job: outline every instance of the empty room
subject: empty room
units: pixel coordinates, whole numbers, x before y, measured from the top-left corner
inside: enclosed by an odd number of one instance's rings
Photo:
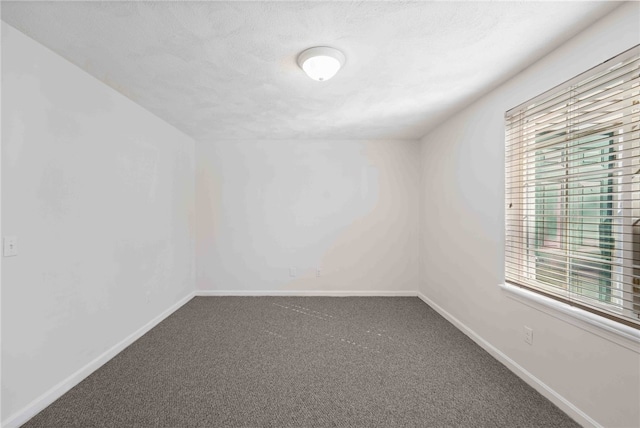
[[[0,424],[1,428],[135,427],[640,427],[640,2],[584,1],[505,2],[493,1],[1,1],[1,91]]]

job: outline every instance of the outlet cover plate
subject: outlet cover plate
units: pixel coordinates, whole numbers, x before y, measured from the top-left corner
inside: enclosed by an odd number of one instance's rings
[[[527,344],[532,345],[533,341],[533,330],[529,327],[525,326],[524,329],[524,339]]]

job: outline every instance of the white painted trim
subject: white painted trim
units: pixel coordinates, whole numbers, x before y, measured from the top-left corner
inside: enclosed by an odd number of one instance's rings
[[[5,421],[1,424],[3,428],[11,428],[18,427],[26,422],[67,392],[127,347],[153,328],[162,321],[194,297],[194,293],[191,292],[140,328],[131,334],[80,369],[34,400],[22,409],[12,415]]]
[[[352,296],[375,297],[417,297],[416,291],[352,291],[330,290],[195,290],[195,296],[277,296],[289,296],[293,297],[310,296],[343,297]]]
[[[3,261],[0,257],[0,333],[2,330],[2,325],[1,321],[2,317],[2,283],[2,269]],[[0,190],[2,187],[2,179],[1,181],[2,173],[2,150],[0,150]],[[2,425],[2,420],[1,391],[1,387],[0,389],[0,428]],[[2,199],[0,196],[0,226],[2,223]],[[4,231],[0,228],[0,239],[4,235]],[[0,369],[0,387],[2,384],[2,372]],[[2,361],[1,356],[2,352],[0,352],[0,367],[2,367]],[[0,33],[0,46],[2,46],[2,41],[1,30]],[[1,334],[0,335],[0,350],[2,349],[2,345]],[[0,86],[0,100],[2,99],[1,92],[2,94],[1,84]],[[0,56],[0,71],[2,65],[1,54]],[[2,110],[0,105],[0,118],[2,117],[1,110]],[[0,128],[1,126],[1,118],[0,120]]]
[[[517,375],[563,411],[584,427],[602,428],[603,427],[583,411],[521,366],[452,315],[423,294],[418,291],[418,297],[425,303],[436,311],[455,326],[496,359]]]
[[[584,310],[534,292],[508,283],[500,284],[501,289],[506,292],[506,296],[521,303],[601,337],[640,354],[640,330],[616,322]]]

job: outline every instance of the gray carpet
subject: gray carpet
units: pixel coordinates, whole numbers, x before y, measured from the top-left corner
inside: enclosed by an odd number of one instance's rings
[[[422,427],[573,427],[578,425],[417,298],[352,297],[342,298],[308,297],[197,297],[191,301],[27,423],[24,427]]]

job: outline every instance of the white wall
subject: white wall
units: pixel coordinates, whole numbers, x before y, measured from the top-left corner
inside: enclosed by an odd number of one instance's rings
[[[610,427],[640,427],[640,352],[636,344],[612,341],[509,297],[497,286],[504,281],[504,115],[505,111],[600,63],[640,42],[640,3],[627,3],[537,63],[453,117],[422,139],[422,169],[421,200],[420,292],[437,305],[571,403],[575,408],[569,413],[578,418],[580,410],[586,414],[583,423],[595,422]],[[523,325],[533,327],[535,343],[531,347],[523,341]]]
[[[33,401],[193,291],[195,234],[194,204],[195,174],[194,141],[126,98],[11,27],[2,22],[2,235],[14,235],[19,237],[19,256],[2,259],[2,415],[7,421]]]
[[[284,292],[324,294],[415,294],[417,286],[419,147],[417,141],[217,141],[197,144],[197,289],[218,293],[271,293]],[[297,278],[290,277],[289,267],[297,267]],[[321,267],[321,277],[316,277],[316,267]]]

